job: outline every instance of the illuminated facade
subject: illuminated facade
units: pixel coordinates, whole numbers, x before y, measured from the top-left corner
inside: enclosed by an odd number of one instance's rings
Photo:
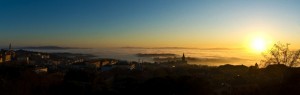
[[[0,63],[4,62],[3,61],[2,52],[0,55]]]
[[[1,52],[1,54],[0,59],[1,59],[0,63],[5,62],[9,62],[14,60],[15,58],[15,52],[12,50],[11,45],[10,43],[9,48],[10,49],[6,50],[2,49]]]

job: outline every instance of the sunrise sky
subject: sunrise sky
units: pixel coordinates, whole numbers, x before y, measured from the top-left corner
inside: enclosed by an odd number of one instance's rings
[[[300,10],[300,0],[0,0],[0,44],[2,47],[12,43],[16,46],[33,46],[52,45],[74,47],[122,47],[126,46],[139,47],[195,47],[203,48],[212,47],[241,48],[249,46],[254,39],[261,38],[268,42],[274,42],[278,41],[291,43],[295,48],[300,47]]]

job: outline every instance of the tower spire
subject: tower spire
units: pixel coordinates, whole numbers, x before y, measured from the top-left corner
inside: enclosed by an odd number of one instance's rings
[[[185,54],[183,52],[182,61],[185,61]]]

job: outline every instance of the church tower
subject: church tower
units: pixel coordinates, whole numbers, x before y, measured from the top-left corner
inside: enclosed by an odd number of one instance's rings
[[[181,63],[183,64],[187,64],[187,61],[185,57],[185,54],[183,52]]]
[[[183,52],[182,60],[183,62],[186,61],[185,58],[185,54]]]
[[[6,60],[3,62],[12,61],[15,59],[15,53],[12,49],[11,43],[10,43],[7,51],[5,51],[5,55],[2,56],[4,56],[4,60]]]

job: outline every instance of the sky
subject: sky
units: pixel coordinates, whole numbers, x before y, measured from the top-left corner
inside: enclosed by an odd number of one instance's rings
[[[50,45],[70,47],[194,47],[205,48],[209,47],[216,48],[238,48],[247,46],[250,40],[258,36],[274,41],[278,41],[286,43],[290,43],[295,47],[300,47],[300,39],[299,35],[300,31],[300,1],[298,0],[0,0],[0,46],[7,46],[10,42],[15,46],[41,46]]]

